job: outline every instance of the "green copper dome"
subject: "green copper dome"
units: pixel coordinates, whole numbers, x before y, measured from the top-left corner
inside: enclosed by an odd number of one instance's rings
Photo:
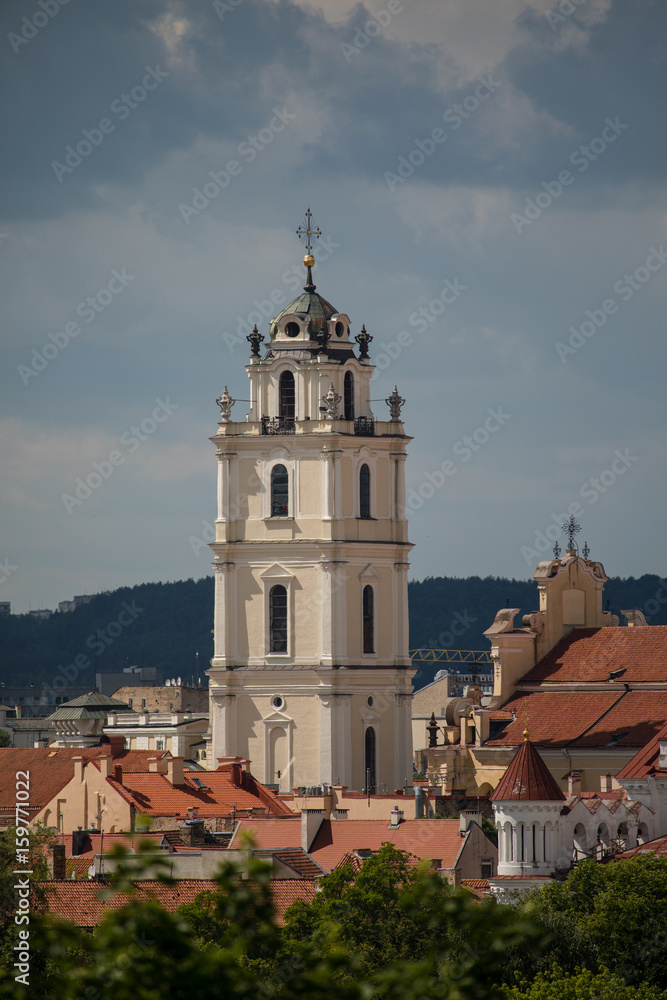
[[[320,329],[323,318],[328,320],[338,312],[329,302],[316,292],[312,285],[313,291],[305,289],[302,293],[284,308],[272,321],[270,331],[272,341],[276,335],[278,322],[285,314],[295,314],[304,318],[309,317],[308,331],[312,337],[316,336]]]

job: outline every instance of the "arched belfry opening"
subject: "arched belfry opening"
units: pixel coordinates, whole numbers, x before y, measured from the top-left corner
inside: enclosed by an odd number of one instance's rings
[[[286,370],[281,373],[279,381],[279,411],[278,415],[281,420],[287,420],[291,421],[295,419],[295,381],[293,373],[289,370]]]
[[[346,371],[344,379],[344,418],[347,420],[354,420],[355,416],[354,397],[354,377],[352,372]]]

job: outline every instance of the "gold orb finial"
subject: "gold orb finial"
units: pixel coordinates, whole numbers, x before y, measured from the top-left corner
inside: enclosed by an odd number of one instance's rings
[[[523,733],[524,739],[527,743],[529,739],[529,730],[526,728]]]
[[[303,259],[303,262],[306,267],[313,267],[315,262],[314,256],[310,254],[306,254]]]

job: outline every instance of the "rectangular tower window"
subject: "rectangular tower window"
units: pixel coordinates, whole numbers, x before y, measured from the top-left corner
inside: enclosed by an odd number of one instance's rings
[[[285,586],[277,585],[271,588],[269,595],[269,648],[270,652],[287,653],[287,592]]]

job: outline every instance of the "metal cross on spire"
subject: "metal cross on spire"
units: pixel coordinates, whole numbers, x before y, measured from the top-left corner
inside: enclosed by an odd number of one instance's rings
[[[568,521],[562,525],[562,530],[568,534],[568,549],[572,551],[575,547],[575,535],[581,530],[581,526],[577,522],[573,514],[571,515]]]
[[[304,244],[309,254],[312,249],[312,243],[311,241],[313,236],[318,239],[321,235],[321,231],[318,225],[313,228],[311,209],[309,207],[305,215],[304,224],[300,225],[296,233]]]

